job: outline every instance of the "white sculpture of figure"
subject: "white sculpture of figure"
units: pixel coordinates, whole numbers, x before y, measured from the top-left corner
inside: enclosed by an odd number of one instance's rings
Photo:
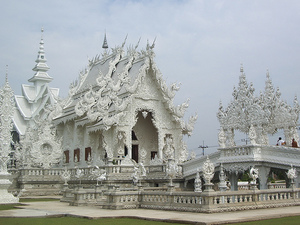
[[[220,168],[219,181],[220,179],[219,186],[220,191],[226,191],[227,189],[226,180],[226,176],[224,172],[223,165],[221,162]]]
[[[118,138],[118,155],[122,157],[123,155],[124,157],[124,151],[125,137],[125,133],[123,131],[119,131],[117,136]]]
[[[196,177],[194,181],[194,192],[202,192],[202,183],[199,172],[197,169]]]
[[[214,176],[214,164],[210,162],[208,155],[206,160],[207,161],[205,161],[202,169],[203,173],[204,182],[205,182],[204,186],[206,187],[205,190],[210,191],[212,189],[213,183],[212,185],[211,181]]]
[[[138,171],[139,168],[136,166],[134,166],[134,172],[131,177],[132,177],[133,183],[135,186],[136,186],[139,180],[139,176]]]
[[[64,180],[64,186],[65,186],[69,185],[66,183],[70,180],[71,176],[71,173],[65,166],[64,170],[62,170],[61,178]]]
[[[174,155],[175,149],[173,143],[173,137],[172,139],[171,135],[166,135],[165,140],[165,144],[163,148],[164,155],[164,159],[166,160],[170,159],[174,159]]]
[[[292,164],[291,167],[286,174],[287,174],[287,176],[291,181],[291,187],[294,188],[295,186],[295,178],[297,178],[297,172],[295,167],[294,169]]]
[[[171,186],[172,188],[173,184],[173,180],[176,176],[178,171],[178,167],[175,161],[170,159],[169,159],[167,164],[166,171],[167,176],[170,178],[170,182],[169,186]]]
[[[250,171],[249,175],[252,180],[251,182],[252,184],[256,184],[256,181],[259,175],[258,170],[259,169],[254,168],[254,165],[250,170]]]
[[[106,174],[107,176],[105,169],[101,169],[97,166],[95,166],[95,167],[91,172],[91,176],[94,180],[95,178],[97,182],[96,186],[98,186],[98,185],[99,180],[102,184],[102,181],[106,180]]]
[[[251,124],[249,131],[249,135],[250,141],[252,145],[256,145],[256,141],[257,135],[256,134],[255,127]]]
[[[218,139],[219,145],[221,148],[225,148],[226,146],[226,136],[223,128],[221,128],[219,132]]]
[[[82,169],[77,168],[75,176],[79,181],[80,186],[81,184],[81,180],[84,175],[84,170]]]
[[[141,163],[143,162],[139,163],[140,170],[141,172],[141,176],[144,177],[146,176],[146,170],[143,163]]]

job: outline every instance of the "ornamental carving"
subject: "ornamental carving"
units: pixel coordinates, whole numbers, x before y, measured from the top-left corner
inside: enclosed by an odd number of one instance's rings
[[[56,164],[61,160],[62,156],[61,143],[61,139],[56,139],[56,132],[54,128],[47,122],[43,122],[39,121],[38,123],[39,125],[37,129],[33,129],[28,126],[25,136],[21,137],[19,147],[16,151],[16,158],[18,161],[20,166],[24,166],[41,167],[46,169],[51,167]]]
[[[202,168],[204,181],[205,181],[205,184],[211,184],[211,181],[214,176],[214,164],[210,161],[208,156],[207,155],[207,159],[204,163]]]
[[[278,88],[274,89],[268,72],[267,71],[264,94],[262,93],[258,96],[254,96],[254,90],[253,85],[247,83],[243,67],[241,67],[238,87],[233,89],[233,99],[229,104],[227,108],[224,108],[221,101],[217,115],[220,123],[221,129],[219,136],[219,143],[222,148],[235,146],[234,139],[234,130],[238,130],[249,135],[252,144],[259,144],[268,145],[268,134],[275,134],[278,129],[284,129],[285,138],[287,141],[287,145],[291,145],[292,138],[299,142],[299,137],[296,130],[298,119],[299,121],[300,106],[296,97],[295,96],[293,108],[284,101],[280,99],[281,94]],[[224,136],[226,137],[226,141],[224,141]]]
[[[10,159],[9,155],[11,151],[11,146],[12,138],[11,133],[13,126],[12,117],[13,119],[14,107],[14,94],[8,82],[7,77],[7,73],[6,76],[6,80],[5,84],[0,90],[0,144],[0,172],[3,173],[7,173],[7,163]]]

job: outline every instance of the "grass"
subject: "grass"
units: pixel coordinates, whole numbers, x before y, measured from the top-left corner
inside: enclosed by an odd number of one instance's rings
[[[110,224],[117,225],[170,225],[175,223],[152,221],[136,219],[126,218],[112,218],[90,219],[82,218],[68,217],[63,217],[59,218],[0,218],[0,224],[11,225],[106,225]],[[177,225],[181,225],[177,223],[176,224]]]
[[[20,201],[18,202],[33,202],[48,201],[59,201],[59,199],[51,198],[20,198]]]
[[[180,223],[173,223],[154,221],[143,220],[139,219],[125,218],[111,218],[91,219],[75,217],[69,217],[51,218],[0,218],[0,224],[11,225],[105,225],[109,224],[118,225],[172,225],[172,224],[176,225],[180,225]],[[281,218],[264,220],[248,222],[229,224],[225,225],[283,225],[281,224],[288,225],[298,225],[300,220],[300,216],[295,216],[291,217],[285,217]],[[197,221],[200,222],[202,221]]]

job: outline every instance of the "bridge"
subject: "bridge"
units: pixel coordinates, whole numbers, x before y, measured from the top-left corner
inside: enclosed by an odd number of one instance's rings
[[[298,174],[300,170],[300,148],[281,146],[259,145],[244,145],[240,146],[219,148],[218,151],[206,156],[205,156],[188,161],[183,165],[183,173],[186,183],[195,179],[198,170],[201,175],[203,165],[207,158],[207,156],[215,166],[215,172],[218,173],[221,163],[231,184],[231,190],[237,190],[238,175],[245,172],[253,166],[259,170],[259,183],[260,189],[267,189],[268,177],[271,169],[278,169],[287,171],[291,166],[295,167]],[[297,175],[295,182],[297,187],[299,187],[300,179]]]

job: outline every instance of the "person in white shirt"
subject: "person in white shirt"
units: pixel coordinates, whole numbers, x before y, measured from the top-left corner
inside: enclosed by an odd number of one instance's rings
[[[277,142],[277,146],[285,145],[285,141],[283,140],[282,139],[280,136]]]

